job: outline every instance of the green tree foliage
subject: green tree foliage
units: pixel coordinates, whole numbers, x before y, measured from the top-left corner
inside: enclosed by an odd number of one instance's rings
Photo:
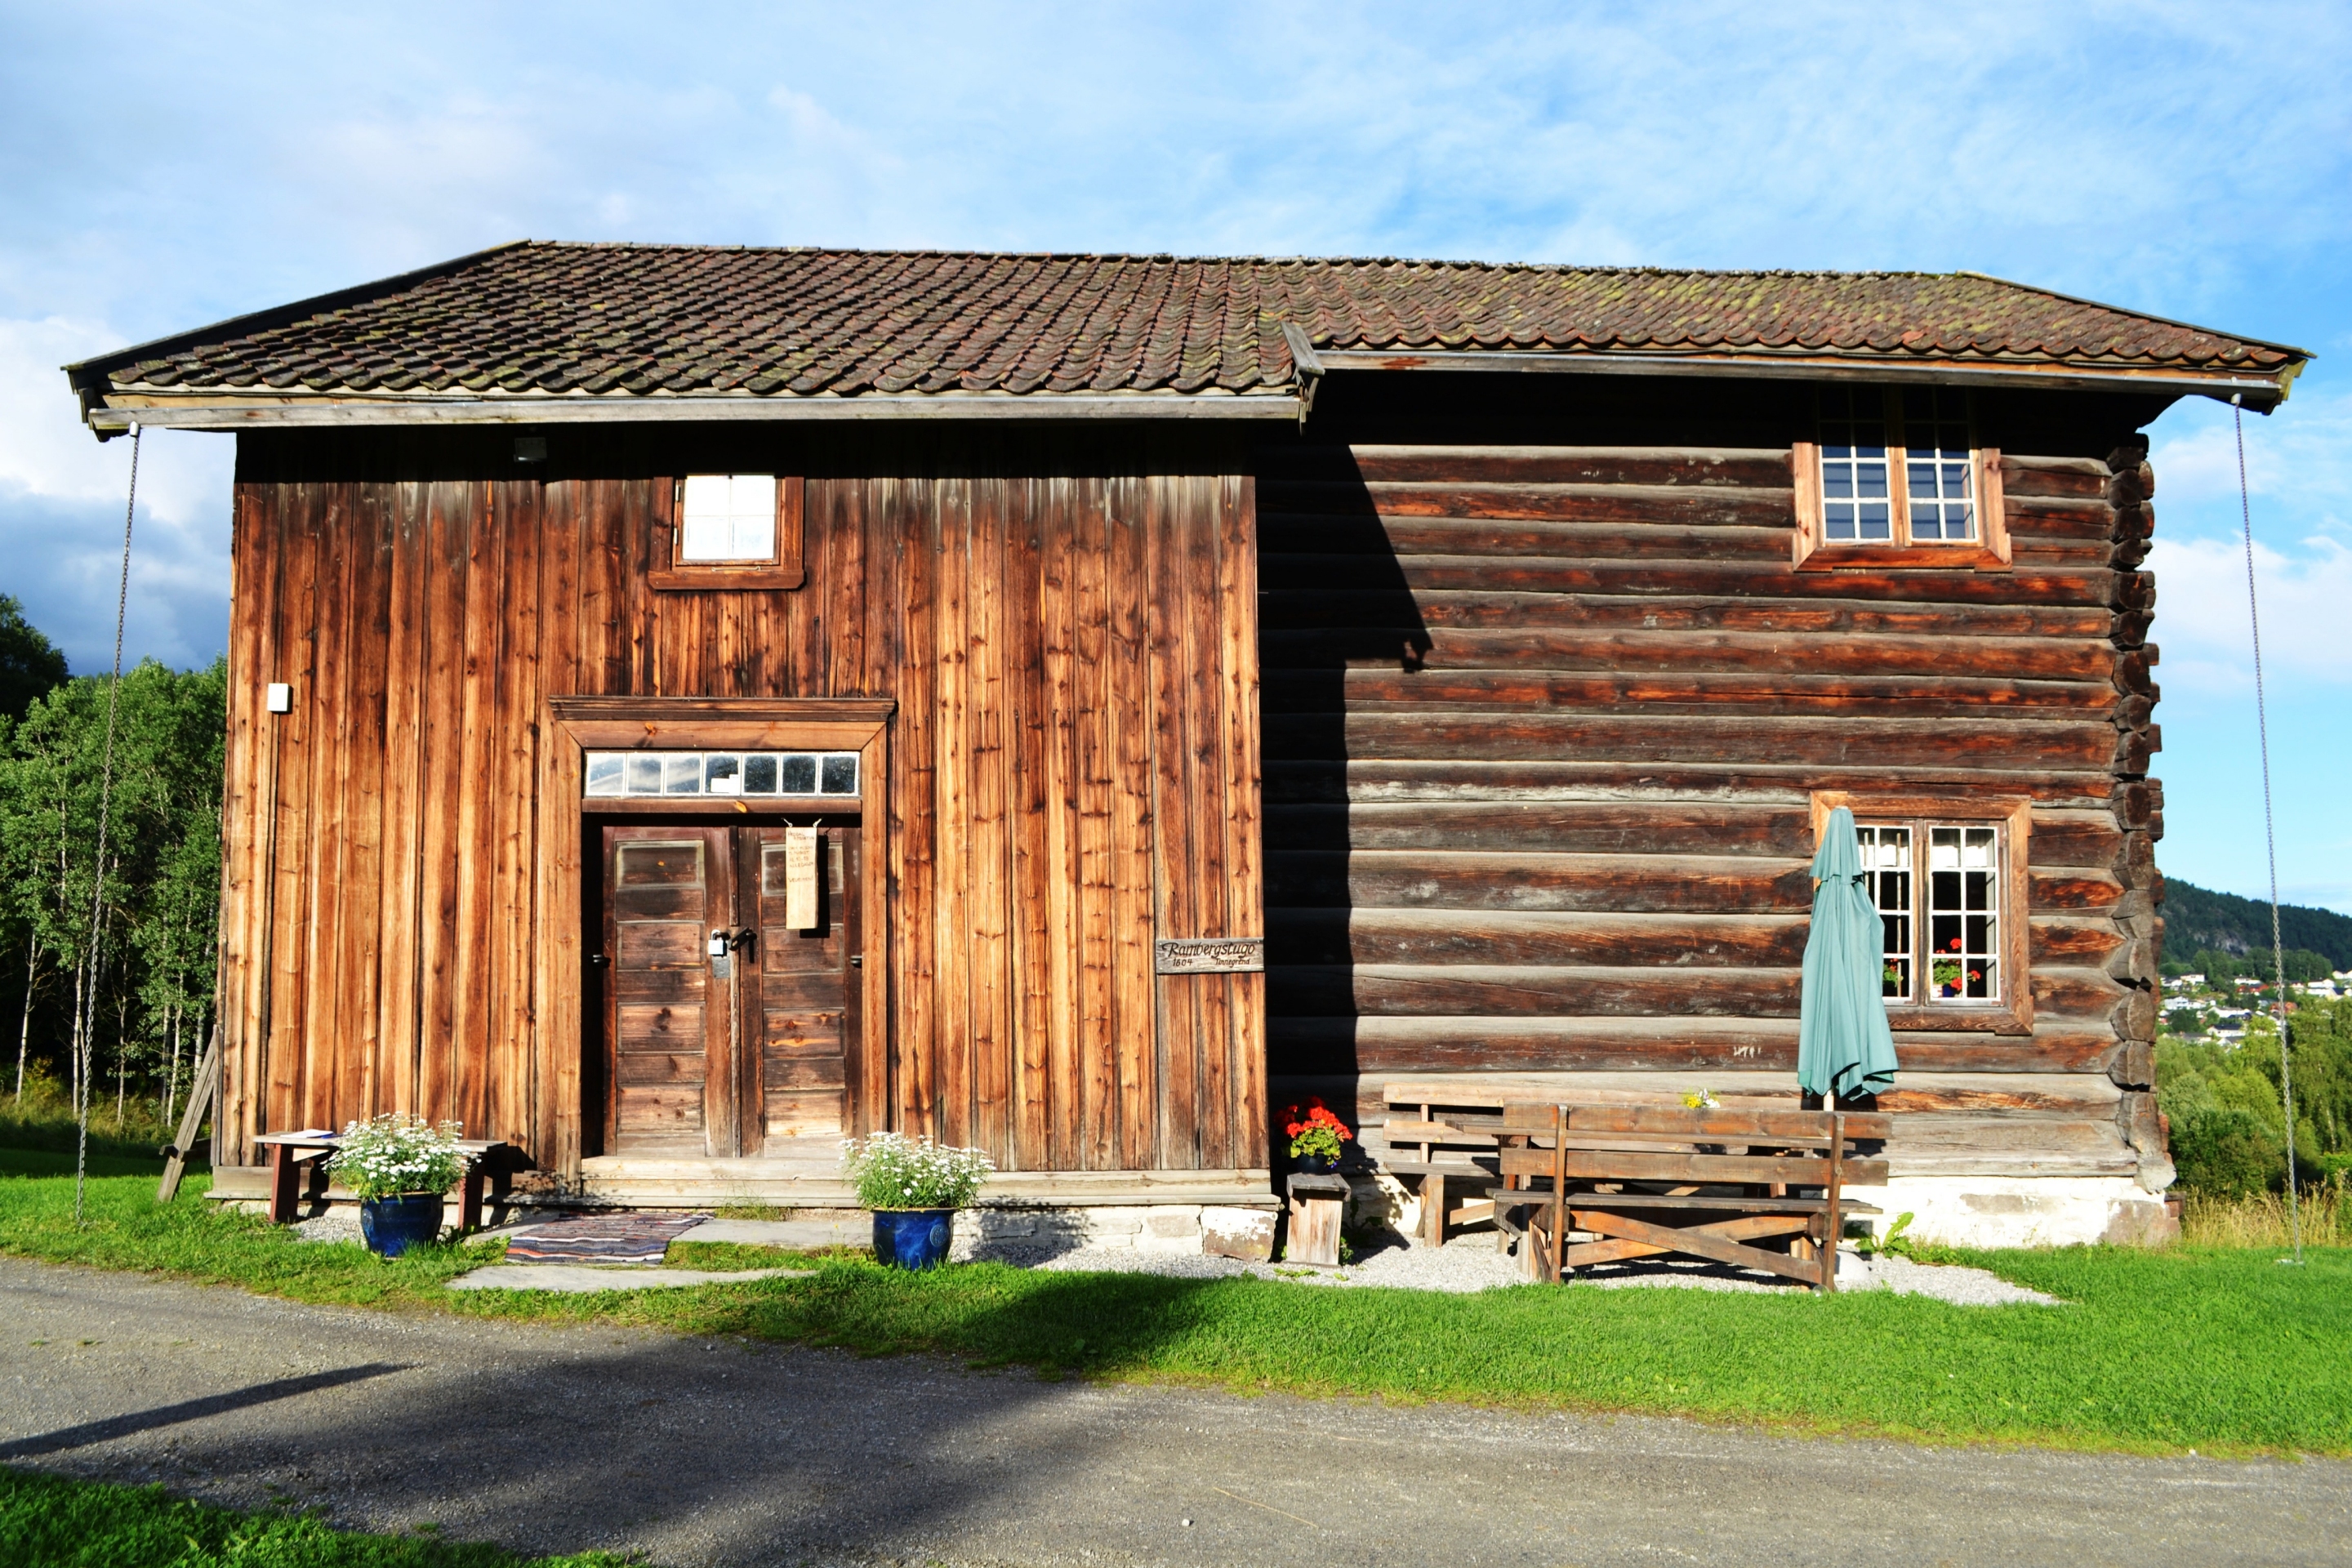
[[[2271,907],[2267,902],[2210,890],[2168,877],[2163,901],[2165,957],[2176,963],[2202,949],[2241,956],[2258,949],[2266,953],[2272,943]],[[2280,943],[2291,952],[2300,949],[2323,956],[2333,969],[2352,968],[2352,917],[2325,909],[2283,904],[2280,910]]]
[[[2225,985],[2240,976],[2258,980],[2267,985],[2273,984],[2276,972],[2269,948],[2263,945],[2237,953],[2208,949],[2199,950],[2185,963],[2167,966],[2177,973],[2203,973],[2213,985]],[[2288,949],[2284,955],[2284,978],[2291,984],[2326,979],[2338,967],[2325,954],[2307,950]]]
[[[2184,1188],[2221,1196],[2284,1188],[2286,1134],[2276,1033],[2268,1018],[2251,1018],[2243,1043],[2203,1045],[2162,1038],[2158,1052],[2158,1104],[2170,1124],[2172,1154]],[[2289,1018],[2290,1064],[2294,1079],[2296,1121],[2294,1146],[2300,1175],[2307,1182],[2352,1168],[2352,999],[2302,1003]]]
[[[68,678],[66,657],[24,617],[21,603],[12,595],[0,595],[0,714],[12,721],[21,718],[32,703]]]
[[[84,677],[57,685],[0,734],[0,902],[10,963],[25,984],[17,1030],[19,1083],[28,1062],[68,1058],[77,1012],[87,1003],[94,1061],[121,1101],[133,1083],[156,1089],[167,1115],[191,1069],[211,1007],[215,973],[225,731],[226,666],[177,673],[150,659],[123,676],[117,710],[104,866],[98,864],[100,796],[107,724],[108,679]]]

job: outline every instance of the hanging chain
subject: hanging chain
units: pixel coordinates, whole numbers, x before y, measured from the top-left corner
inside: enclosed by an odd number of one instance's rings
[[[2292,1089],[2271,777],[2267,748],[2266,710],[2255,587],[2255,566],[2251,528],[2251,509],[2243,437],[2242,394],[2231,397],[2242,500],[2242,519],[2247,574],[2257,706],[2259,752],[2263,787],[2272,912],[2274,983],[2273,1011],[2278,1032],[2286,1133],[2287,1191],[2292,1243],[2295,1262],[2302,1263],[2294,1136],[2295,1127]]]
[[[86,1181],[89,1077],[94,1061],[93,1037],[101,962],[102,921],[110,806],[111,765],[114,747],[138,471],[142,432],[135,423],[131,428],[133,442],[124,532],[111,679],[109,688],[94,868],[92,921],[87,960],[82,1016],[78,1022],[81,1102],[78,1107],[78,1123],[75,1219],[78,1226],[83,1220]]]

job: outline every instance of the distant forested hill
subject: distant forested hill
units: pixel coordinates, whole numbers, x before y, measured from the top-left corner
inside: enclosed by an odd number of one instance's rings
[[[2271,912],[2268,903],[2213,891],[2168,876],[2163,907],[2165,958],[2186,963],[2200,949],[2237,954],[2271,947]],[[2326,955],[2336,969],[2352,968],[2352,917],[2322,909],[2285,904],[2280,908],[2282,945],[2290,951],[2303,949]]]

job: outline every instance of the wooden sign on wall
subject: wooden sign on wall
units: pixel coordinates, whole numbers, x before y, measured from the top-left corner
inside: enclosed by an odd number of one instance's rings
[[[1155,973],[1163,974],[1256,973],[1264,971],[1264,938],[1211,938],[1203,939],[1159,939],[1155,943]]]

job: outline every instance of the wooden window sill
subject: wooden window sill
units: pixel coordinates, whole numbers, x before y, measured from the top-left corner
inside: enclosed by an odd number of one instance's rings
[[[1990,548],[1978,544],[1916,545],[1825,543],[1814,547],[1794,564],[1799,571],[1936,569],[2007,572],[2012,568],[2010,561]]]
[[[787,590],[800,588],[805,580],[805,569],[798,565],[784,567],[767,564],[739,567],[719,565],[657,568],[647,573],[647,586],[657,592],[746,590]]]
[[[1980,1004],[1969,1006],[1935,1006],[1910,1005],[1887,1008],[1889,1026],[1896,1032],[1964,1032],[2011,1036],[2030,1036],[2033,1030],[2031,1017],[2014,1005]]]

